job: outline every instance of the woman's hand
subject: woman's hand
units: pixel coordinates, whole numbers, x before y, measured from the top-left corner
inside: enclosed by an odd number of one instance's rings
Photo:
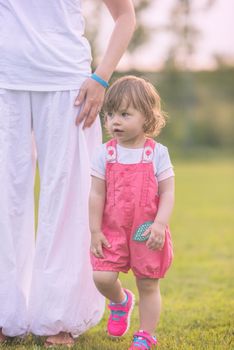
[[[150,230],[150,235],[148,240],[147,241],[146,245],[149,249],[154,250],[162,250],[163,247],[165,242],[165,238],[166,224],[163,224],[156,221],[150,227],[145,234],[148,234]]]
[[[79,93],[75,101],[75,106],[81,106],[80,112],[76,119],[76,125],[77,125],[84,121],[83,128],[90,127],[95,120],[101,109],[104,98],[105,92],[105,88],[100,84],[91,78],[87,78],[83,83],[80,88]]]
[[[111,246],[106,238],[102,232],[100,231],[101,232],[92,233],[91,236],[91,251],[94,256],[98,258],[104,258],[103,250],[103,246],[107,248],[110,248]]]

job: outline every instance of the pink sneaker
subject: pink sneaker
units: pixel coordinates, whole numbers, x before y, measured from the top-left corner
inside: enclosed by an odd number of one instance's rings
[[[108,306],[109,310],[110,308],[111,313],[108,320],[107,329],[109,335],[115,337],[120,337],[124,335],[128,330],[130,325],[130,321],[131,313],[132,313],[135,301],[135,297],[134,297],[133,293],[126,289],[124,289],[125,292],[127,296],[127,299],[125,303],[116,303],[110,302]]]
[[[130,350],[148,350],[152,349],[156,348],[153,346],[157,344],[157,340],[156,337],[150,335],[149,333],[142,330],[137,332],[136,332],[133,337],[133,341],[129,349]]]

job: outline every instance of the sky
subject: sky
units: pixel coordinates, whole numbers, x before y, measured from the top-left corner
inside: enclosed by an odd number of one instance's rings
[[[194,3],[196,10],[196,14],[192,19],[201,32],[201,35],[197,45],[196,55],[191,59],[190,68],[195,69],[211,69],[215,68],[215,61],[212,54],[218,54],[223,56],[234,63],[234,0],[216,0],[209,11],[198,11],[205,4],[207,0],[195,0]],[[118,70],[131,68],[142,69],[159,69],[165,59],[168,48],[171,40],[169,36],[165,34],[156,34],[152,33],[152,40],[139,48],[135,53],[130,55],[125,54],[118,65]],[[175,0],[152,0],[151,8],[144,15],[144,20],[152,25],[166,24],[169,20],[169,11],[175,2]],[[103,52],[110,33],[113,27],[113,22],[104,9],[103,16],[103,24],[101,29],[100,42],[101,52]]]

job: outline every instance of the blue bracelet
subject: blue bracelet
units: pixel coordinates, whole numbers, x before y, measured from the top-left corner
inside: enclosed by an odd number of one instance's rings
[[[96,81],[100,84],[105,88],[109,87],[109,83],[108,82],[104,80],[100,77],[94,73],[91,75],[91,78]]]

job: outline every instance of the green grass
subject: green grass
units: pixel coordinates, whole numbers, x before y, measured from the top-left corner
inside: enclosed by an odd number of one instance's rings
[[[222,160],[182,160],[174,161],[176,176],[176,205],[171,224],[174,245],[175,257],[173,265],[166,278],[160,282],[163,301],[163,308],[160,323],[157,332],[161,350],[219,349],[228,350],[234,349],[234,285],[233,262],[234,224],[234,161],[230,158]],[[74,349],[79,350],[127,350],[132,334],[138,327],[137,306],[133,313],[131,328],[127,336],[122,339],[116,340],[109,339],[105,332],[107,313],[99,325],[79,337]],[[0,349],[35,350],[43,349],[42,340],[29,337],[21,343],[15,341],[0,347]],[[133,276],[131,274],[121,276],[125,286],[136,292]]]

